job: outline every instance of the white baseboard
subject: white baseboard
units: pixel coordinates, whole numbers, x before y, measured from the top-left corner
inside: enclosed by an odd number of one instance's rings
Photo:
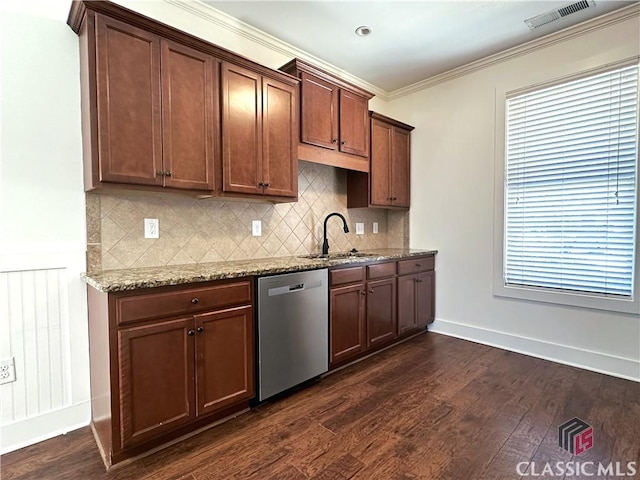
[[[81,403],[32,417],[9,424],[0,426],[0,455],[55,437],[88,425],[90,421],[91,413],[90,400]]]
[[[467,340],[547,360],[638,382],[640,381],[640,360],[621,357],[532,338],[515,335],[508,333],[436,318],[433,324],[429,326],[429,331]]]

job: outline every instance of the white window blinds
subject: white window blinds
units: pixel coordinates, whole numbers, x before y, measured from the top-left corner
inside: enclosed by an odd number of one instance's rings
[[[507,98],[506,174],[505,183],[505,284],[630,297],[633,290],[635,244],[638,111],[638,64]]]

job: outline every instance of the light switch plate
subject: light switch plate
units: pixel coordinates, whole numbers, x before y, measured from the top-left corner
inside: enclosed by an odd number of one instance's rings
[[[376,234],[379,232],[378,222],[373,222],[373,233]]]
[[[144,218],[144,230],[145,238],[150,239],[148,238],[155,239],[159,238],[159,219],[152,219]]]
[[[364,223],[357,222],[356,225],[356,234],[361,235],[365,234],[364,233]]]
[[[261,230],[262,230],[261,225],[261,221],[259,220],[253,220],[252,223],[252,235],[257,237],[262,235]]]

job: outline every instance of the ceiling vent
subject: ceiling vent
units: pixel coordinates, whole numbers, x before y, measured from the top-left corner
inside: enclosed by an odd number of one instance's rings
[[[534,30],[542,26],[555,21],[572,14],[585,9],[590,8],[595,6],[595,1],[591,0],[582,0],[558,9],[547,12],[525,20],[525,22],[530,29]]]

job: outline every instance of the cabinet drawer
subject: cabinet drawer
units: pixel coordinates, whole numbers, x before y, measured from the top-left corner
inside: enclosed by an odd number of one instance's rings
[[[174,290],[170,289],[155,293],[116,297],[115,302],[116,317],[118,325],[160,317],[183,314],[235,305],[248,304],[252,303],[251,292],[251,280],[247,280],[239,282],[227,283],[199,288],[180,289]]]
[[[387,262],[389,263],[384,263],[372,265],[367,266],[367,279],[373,279],[389,277],[395,275],[396,271],[396,262]]]
[[[423,257],[407,260],[403,260],[398,262],[398,274],[400,275],[420,272],[425,271],[434,270],[434,259],[433,255],[428,257]]]
[[[343,268],[330,271],[330,285],[333,286],[346,284],[353,283],[361,283],[364,279],[364,267],[360,266],[356,267]]]

